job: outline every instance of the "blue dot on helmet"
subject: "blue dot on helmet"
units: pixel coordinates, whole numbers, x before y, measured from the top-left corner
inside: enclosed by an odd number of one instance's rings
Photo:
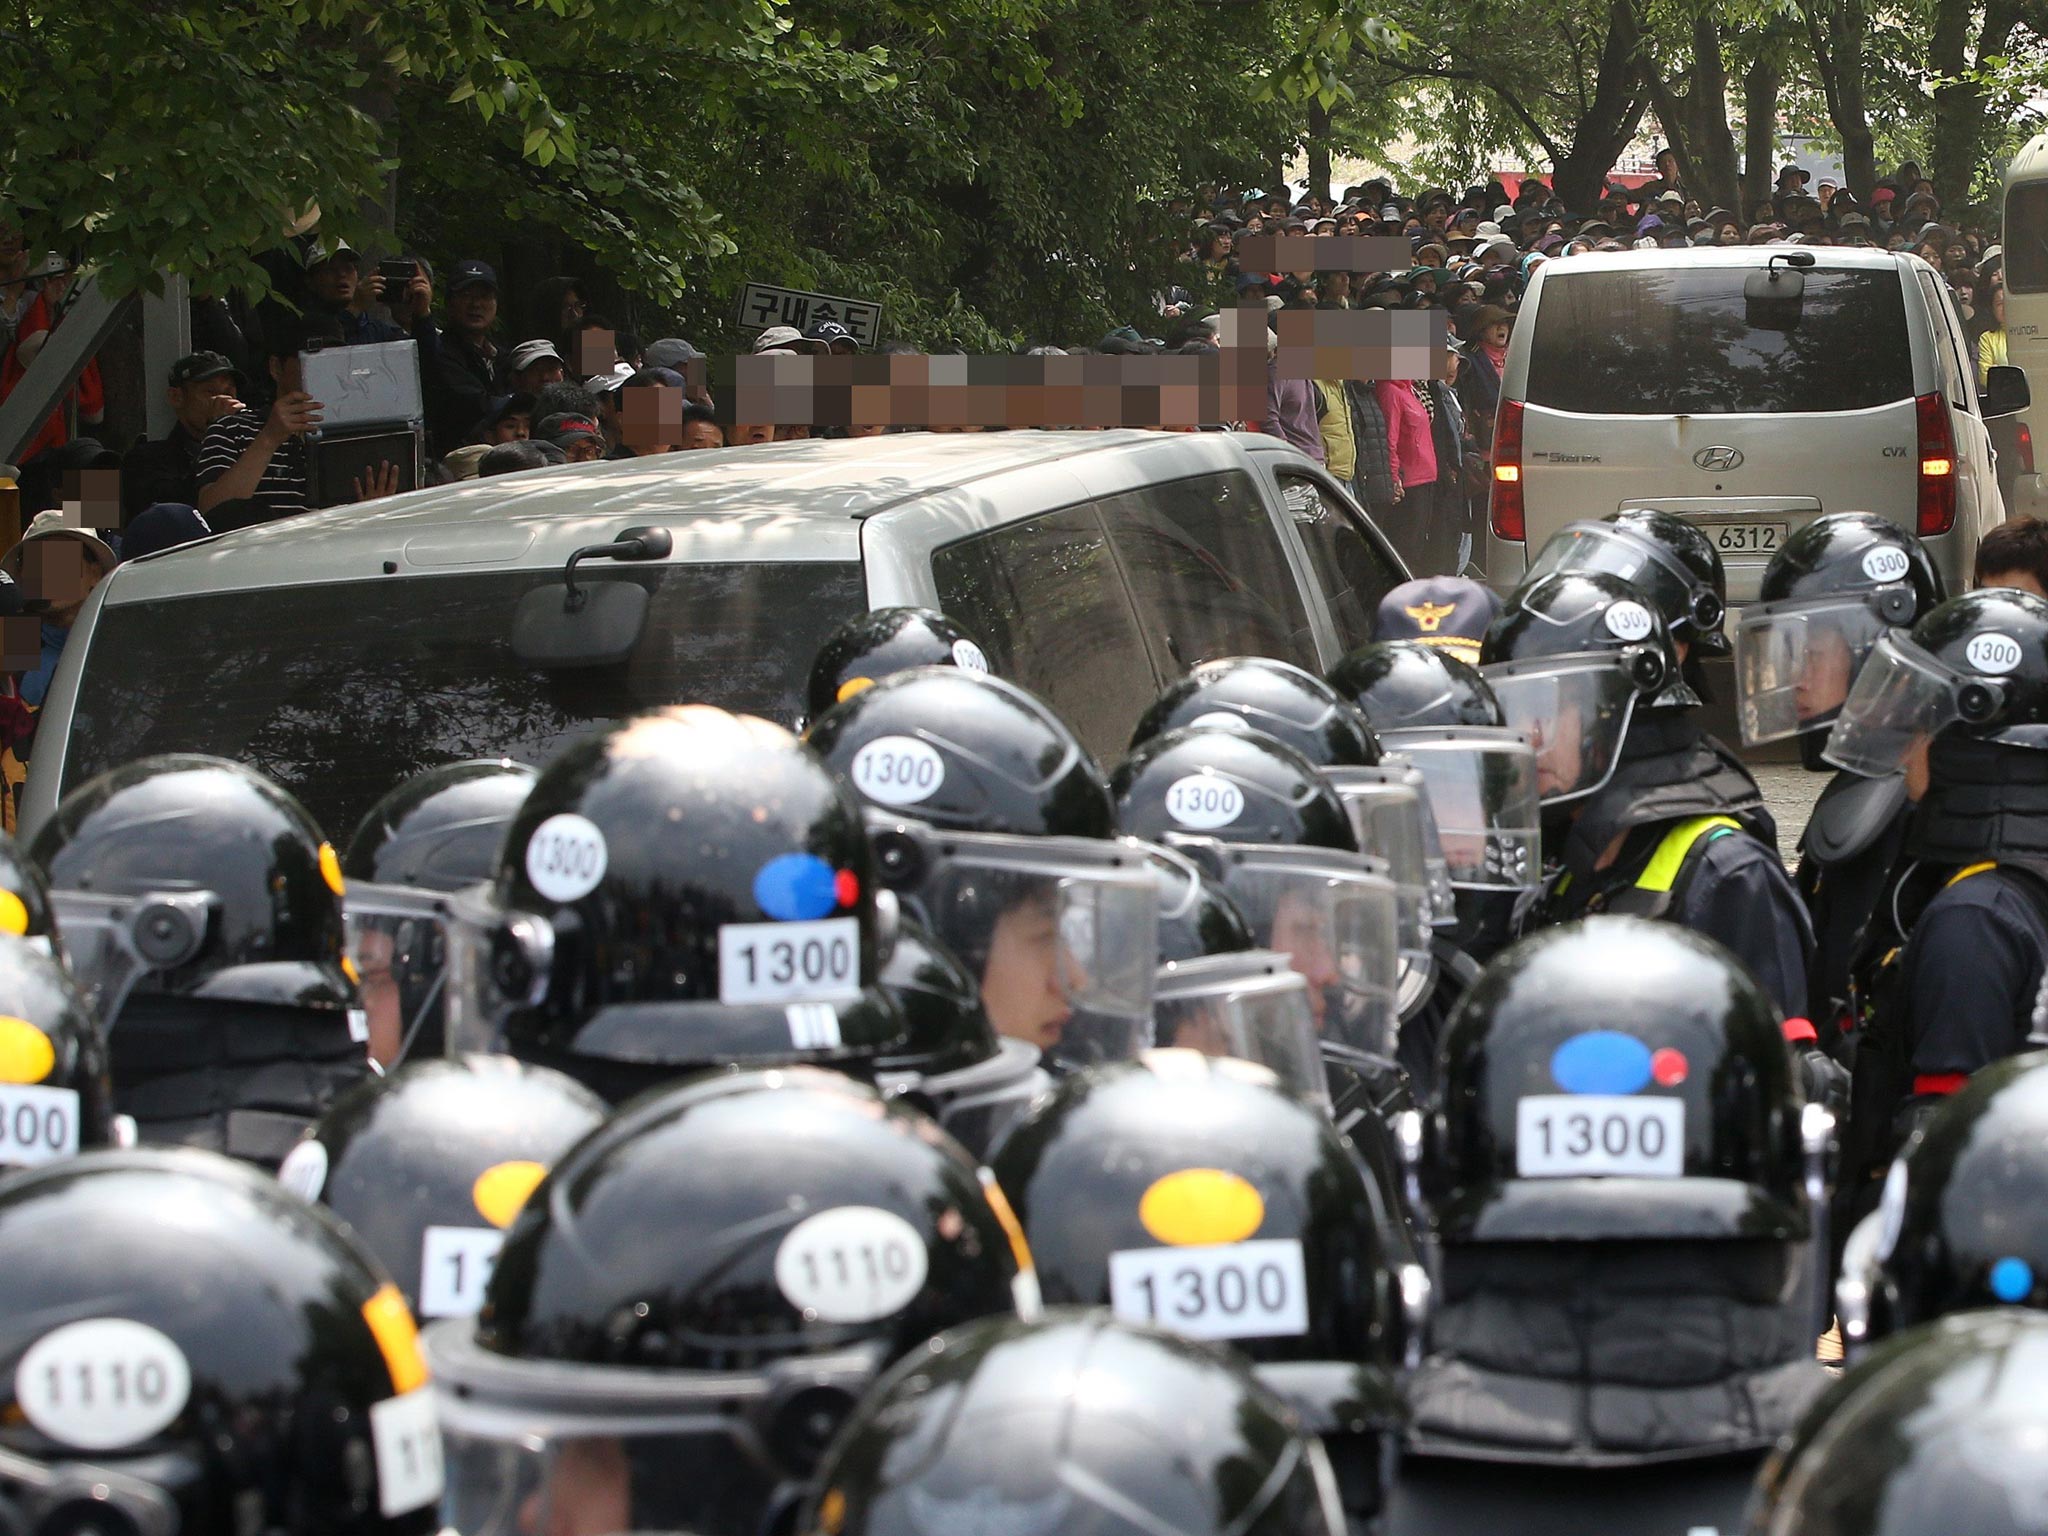
[[[1989,1287],[1993,1295],[2002,1302],[2017,1304],[2026,1301],[2034,1289],[2035,1279],[2033,1268],[2025,1259],[2015,1256],[2007,1256],[1996,1261],[1991,1267],[1989,1274]]]
[[[804,921],[826,917],[839,906],[837,871],[827,861],[808,853],[787,853],[773,858],[761,867],[752,883],[756,904],[768,917],[782,921]]]
[[[1558,1045],[1551,1058],[1551,1075],[1558,1086],[1570,1094],[1616,1095],[1637,1093],[1652,1077],[1652,1052],[1648,1046],[1633,1036],[1615,1031],[1597,1030],[1577,1035]]]

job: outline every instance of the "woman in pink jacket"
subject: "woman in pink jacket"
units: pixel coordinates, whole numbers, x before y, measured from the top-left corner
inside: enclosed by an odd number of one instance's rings
[[[1395,533],[1396,542],[1404,549],[1429,549],[1436,546],[1431,525],[1441,512],[1437,503],[1437,459],[1429,411],[1412,380],[1380,380],[1373,387],[1386,423],[1393,481],[1395,485],[1399,520],[1411,524],[1405,538]],[[1447,573],[1438,571],[1415,570],[1416,577]]]

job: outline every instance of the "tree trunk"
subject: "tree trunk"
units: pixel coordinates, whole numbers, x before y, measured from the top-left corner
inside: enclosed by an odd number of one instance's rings
[[[1867,204],[1877,178],[1872,131],[1869,124],[1864,66],[1864,48],[1869,26],[1865,0],[1798,0],[1798,7],[1831,120],[1842,142],[1845,180],[1859,202]]]
[[[1553,157],[1553,186],[1558,199],[1570,211],[1591,214],[1599,201],[1607,175],[1637,130],[1647,103],[1636,82],[1633,17],[1627,0],[1610,0],[1607,32],[1602,49],[1591,103],[1574,127],[1572,144],[1564,153]]]
[[[1775,27],[1759,44],[1757,55],[1744,74],[1744,125],[1742,202],[1728,205],[1746,225],[1756,204],[1772,195],[1774,184],[1775,119],[1783,70]]]
[[[1982,28],[1973,50],[1968,46],[1973,7],[1969,0],[1936,0],[1929,50],[1930,70],[1949,81],[1934,88],[1927,171],[1945,207],[1969,202],[1980,156],[1986,109],[1982,88],[1955,78],[1989,57],[2003,54],[2019,18],[2017,6],[2008,0],[1992,0],[1985,8]]]
[[[1308,196],[1331,201],[1331,120],[1329,111],[1316,99],[1311,98],[1307,105],[1307,152],[1306,191]]]
[[[1727,77],[1718,22],[1710,9],[1695,14],[1690,29],[1690,58],[1680,76],[1684,89],[1666,79],[1648,43],[1640,19],[1631,12],[1630,23],[1636,45],[1634,53],[1641,79],[1678,161],[1681,182],[1700,201],[1734,207],[1739,191],[1733,134],[1726,112]]]

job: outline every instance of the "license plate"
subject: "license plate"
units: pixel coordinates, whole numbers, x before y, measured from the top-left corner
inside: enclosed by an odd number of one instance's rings
[[[847,917],[812,921],[724,925],[719,929],[720,1001],[728,1004],[855,1001],[860,995],[860,936],[857,918]]]
[[[1301,1336],[1308,1330],[1305,1269],[1301,1243],[1291,1238],[1206,1246],[1162,1247],[1113,1252],[1110,1257],[1111,1309],[1118,1320],[1161,1327],[1186,1337],[1208,1340]]]
[[[1765,554],[1775,553],[1786,541],[1790,525],[1783,523],[1746,523],[1717,525],[1708,529],[1717,550],[1726,553]]]
[[[1684,1102],[1665,1096],[1615,1096],[1568,1094],[1522,1098],[1517,1105],[1516,1160],[1519,1178],[1618,1176],[1678,1178],[1683,1174]]]

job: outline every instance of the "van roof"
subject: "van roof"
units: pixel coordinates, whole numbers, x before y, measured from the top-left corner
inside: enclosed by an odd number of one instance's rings
[[[996,434],[907,433],[845,440],[801,440],[542,469],[418,490],[372,503],[337,507],[239,531],[120,565],[107,583],[106,603],[437,571],[561,564],[578,546],[605,542],[634,522],[659,522],[673,532],[675,561],[857,561],[861,520],[906,503],[1009,473],[1160,443],[1159,433],[1021,431]]]
[[[1815,257],[1815,266],[1832,269],[1873,269],[1891,267],[1920,259],[1907,253],[1867,247],[1819,247],[1774,245],[1766,246],[1697,247],[1679,250],[1633,250],[1617,252],[1591,252],[1545,263],[1540,270],[1544,278],[1553,280],[1578,271],[1621,268],[1698,267],[1742,268],[1763,267],[1772,256],[1782,257],[1792,251],[1806,251]]]
[[[2007,188],[2020,181],[2041,179],[2048,176],[2048,132],[2029,139],[2014,155],[2006,170],[2003,180]]]

